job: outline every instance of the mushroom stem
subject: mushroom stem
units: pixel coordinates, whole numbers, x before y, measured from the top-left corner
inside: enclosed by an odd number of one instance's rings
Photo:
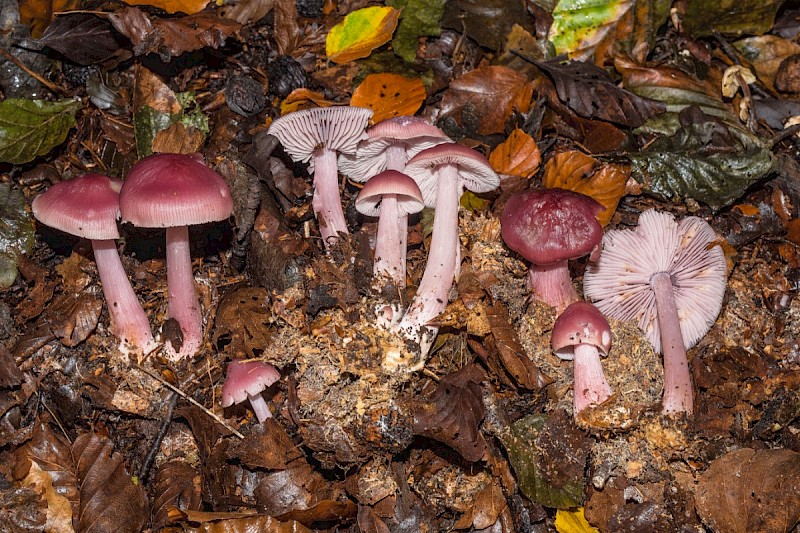
[[[407,253],[408,215],[406,212],[398,216],[397,225],[399,232],[398,248],[400,253],[398,260],[402,266],[402,281],[397,285],[400,290],[405,288]],[[403,171],[408,159],[405,145],[400,143],[394,143],[386,149],[386,169],[401,172]],[[377,243],[380,244],[380,239]]]
[[[166,249],[168,296],[168,315],[179,323],[183,334],[182,345],[178,351],[168,342],[166,347],[168,356],[173,360],[177,360],[195,355],[202,343],[202,320],[191,263],[188,226],[166,227]]]
[[[120,351],[126,355],[133,353],[145,355],[154,349],[156,345],[150,329],[149,321],[132,288],[129,280],[125,272],[114,240],[91,240],[95,259],[103,291],[108,307],[111,320],[111,332],[120,339]]]
[[[574,398],[573,405],[576,418],[580,412],[589,406],[600,405],[610,397],[612,393],[611,389],[605,377],[597,348],[590,344],[580,344],[574,347],[574,382],[573,389]]]
[[[378,224],[376,240],[375,257],[373,268],[374,278],[379,285],[385,285],[386,280],[401,289],[405,287],[405,250],[400,248],[405,240],[401,237],[405,233],[406,227],[401,225],[396,194],[385,194],[381,200],[381,209]]]
[[[527,284],[537,299],[561,311],[571,304],[580,300],[572,284],[567,260],[564,260],[545,265],[532,264],[528,272]]]
[[[263,397],[260,393],[256,395],[248,395],[249,400],[252,408],[260,424],[262,423],[267,419],[273,416],[268,406],[263,398]]]
[[[693,411],[693,391],[691,378],[689,372],[684,341],[680,326],[680,322],[675,299],[674,289],[670,275],[664,271],[651,275],[650,284],[654,293],[664,362],[664,393],[662,405],[663,413],[668,414],[685,412],[690,415]]]
[[[342,208],[339,186],[336,152],[323,147],[314,151],[314,183],[315,189],[313,194],[312,205],[326,250],[333,246],[338,238],[339,233],[349,233]]]

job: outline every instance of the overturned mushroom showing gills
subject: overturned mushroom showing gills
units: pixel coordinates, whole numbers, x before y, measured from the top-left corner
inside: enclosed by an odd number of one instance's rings
[[[338,153],[350,154],[355,153],[358,142],[368,137],[365,131],[372,113],[371,109],[347,106],[332,107],[301,110],[277,118],[271,125],[268,132],[279,139],[285,150],[294,161],[308,163],[310,172],[314,174],[314,190],[312,205],[326,250],[336,242],[339,233],[349,233],[342,209],[338,175],[337,158]]]
[[[574,415],[577,420],[581,411],[588,407],[602,404],[611,396],[612,391],[605,377],[599,355],[607,356],[611,346],[612,337],[610,326],[605,318],[596,307],[584,301],[570,304],[557,319],[553,327],[551,342],[554,353],[562,360],[574,360],[574,379],[573,402]]]
[[[604,207],[588,196],[570,191],[555,188],[523,191],[512,196],[507,203],[501,216],[502,236],[507,246],[531,262],[527,282],[535,297],[560,311],[580,299],[572,284],[567,261],[589,254],[600,242],[603,234],[602,229],[595,217]]]
[[[123,183],[98,174],[89,174],[67,181],[59,182],[33,200],[32,211],[37,220],[49,226],[71,234],[91,240],[99,276],[111,319],[111,332],[120,339],[120,351],[126,354],[146,355],[156,347],[148,320],[131,286],[120,259],[115,242],[120,236],[117,225],[120,211],[119,204],[119,192]]]
[[[604,314],[622,320],[635,320],[657,352],[663,353],[665,377],[663,410],[665,414],[693,413],[693,392],[686,352],[706,334],[718,316],[726,288],[726,264],[722,248],[714,243],[717,235],[706,222],[696,217],[687,217],[677,223],[671,214],[649,210],[641,214],[637,228],[609,231],[603,239],[603,248],[599,261],[588,268],[584,278],[584,292]]]
[[[132,167],[124,182],[120,195],[120,205],[122,220],[139,227],[166,228],[166,253],[168,292],[168,314],[180,324],[183,337],[180,347],[168,342],[165,347],[168,356],[174,360],[195,356],[203,341],[202,318],[192,270],[188,230],[188,226],[224,220],[231,215],[233,204],[227,185],[222,177],[203,163],[200,155],[156,154],[141,160]]]
[[[228,366],[222,392],[222,404],[223,408],[249,400],[252,408],[259,422],[263,423],[267,418],[271,418],[272,414],[261,394],[265,390],[280,379],[280,374],[274,366],[260,361],[243,362],[235,359]]]
[[[444,311],[448,301],[448,295],[456,274],[459,254],[458,221],[459,201],[464,189],[479,193],[491,191],[499,185],[499,178],[481,154],[462,145],[449,143],[438,145],[420,152],[409,161],[405,171],[419,184],[425,204],[436,208],[429,252],[425,270],[415,297],[397,327],[400,334],[418,350],[418,356],[415,361],[408,361],[399,352],[389,351],[384,359],[384,366],[390,369],[402,368],[412,371],[422,367],[439,329],[427,326],[429,322]]]

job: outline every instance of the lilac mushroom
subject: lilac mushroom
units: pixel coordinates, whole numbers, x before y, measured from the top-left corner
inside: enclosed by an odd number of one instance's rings
[[[156,154],[140,160],[131,169],[124,182],[120,195],[120,205],[122,220],[139,227],[166,228],[166,253],[168,292],[168,314],[180,324],[183,337],[181,346],[177,348],[169,342],[166,347],[168,356],[175,360],[192,356],[199,350],[203,338],[201,313],[191,263],[188,226],[224,220],[232,214],[233,204],[227,185],[222,177],[203,163],[200,155]]]
[[[706,222],[696,217],[688,217],[676,222],[671,214],[648,210],[640,215],[639,224],[634,230],[610,230],[603,239],[603,249],[598,262],[588,268],[584,278],[584,292],[604,314],[622,320],[635,320],[657,352],[663,352],[665,379],[663,403],[663,413],[693,413],[693,393],[686,352],[706,334],[718,316],[726,288],[726,261],[721,247],[714,244],[717,236]]]
[[[582,301],[570,304],[556,320],[552,330],[551,342],[554,353],[561,359],[574,361],[573,411],[576,419],[585,408],[602,404],[611,396],[612,391],[605,377],[599,355],[607,356],[611,346],[612,335],[608,322],[598,309],[590,303]]]
[[[73,235],[90,239],[104,295],[108,306],[112,333],[120,339],[120,351],[125,354],[134,353],[144,356],[156,347],[148,320],[131,286],[120,259],[115,242],[120,236],[117,225],[119,214],[119,193],[123,182],[96,174],[89,174],[71,180],[59,182],[33,200],[32,211],[37,220],[49,226]]]
[[[309,170],[314,176],[314,190],[312,205],[326,250],[334,244],[340,233],[349,233],[342,209],[338,175],[337,153],[355,153],[358,142],[367,137],[366,128],[373,111],[366,108],[346,106],[331,107],[300,110],[277,118],[271,125],[268,131],[277,138],[294,161],[308,163]]]
[[[249,400],[252,408],[259,422],[263,423],[267,418],[271,418],[272,414],[261,394],[264,390],[272,385],[280,379],[280,374],[274,366],[260,361],[252,361],[246,362],[235,360],[229,363],[226,374],[226,378],[222,392],[222,404],[223,408]]]

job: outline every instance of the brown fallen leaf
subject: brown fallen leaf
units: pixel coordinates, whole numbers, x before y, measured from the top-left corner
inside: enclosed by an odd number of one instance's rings
[[[262,424],[254,426],[246,439],[236,441],[227,452],[228,456],[239,461],[249,469],[263,469],[278,470],[288,468],[291,463],[303,457],[302,453],[279,423],[273,418],[269,418]]]
[[[366,533],[390,533],[390,529],[371,507],[359,504],[357,516],[357,523],[361,532]]]
[[[209,0],[123,0],[126,4],[133,5],[143,5],[155,7],[163,10],[170,14],[179,13],[192,14],[197,13],[203,10],[209,2]]]
[[[205,140],[205,134],[200,130],[191,126],[186,126],[179,122],[173,124],[162,130],[158,131],[153,139],[152,148],[152,153],[169,153],[190,154],[197,153],[203,145]]]
[[[269,516],[260,515],[251,517],[231,518],[206,522],[199,527],[195,528],[191,527],[186,527],[182,530],[188,533],[251,533],[255,532],[264,533],[311,533],[311,530],[296,521],[289,521],[283,522]],[[191,520],[192,523],[198,520]]]
[[[298,110],[307,109],[315,107],[329,107],[336,103],[332,101],[326,100],[322,93],[310,90],[306,88],[298,88],[291,92],[280,104],[281,116]]]
[[[254,492],[255,498],[259,508],[270,515],[277,516],[297,510],[302,510],[311,508],[318,502],[324,499],[329,492],[326,481],[302,458],[296,461],[288,468],[271,472],[262,478]]]
[[[45,530],[46,518],[45,511],[46,503],[34,489],[19,486],[6,483],[0,490],[0,531],[36,532]]]
[[[19,369],[11,352],[6,348],[4,344],[0,343],[0,388],[12,388],[17,387],[24,381],[24,375]]]
[[[78,8],[80,4],[80,0],[22,0],[18,2],[19,10],[19,22],[30,27],[32,38],[39,38],[58,13],[73,10]]]
[[[277,50],[280,55],[290,55],[297,47],[303,33],[298,24],[298,17],[295,0],[275,0],[274,9],[274,38],[276,42]]]
[[[389,118],[405,115],[414,115],[419,109],[426,97],[426,92],[421,79],[417,78],[409,78],[401,75],[389,73],[369,74],[353,93],[350,102],[350,106],[370,108],[374,112],[370,120],[371,125]]]
[[[497,173],[530,179],[537,171],[541,162],[541,153],[533,138],[519,128],[515,128],[504,142],[495,147],[489,156],[489,161],[492,167]]]
[[[800,516],[800,454],[786,449],[756,450],[745,448],[733,451],[713,461],[707,470],[700,476],[695,496],[697,512],[706,524],[715,531],[730,533],[785,533],[793,530]]]
[[[174,460],[163,464],[159,467],[154,479],[153,498],[153,519],[152,526],[155,531],[159,530],[170,522],[170,508],[177,508],[183,511],[188,510],[200,510],[202,502],[202,479],[198,470],[185,461]]]
[[[507,121],[515,111],[523,114],[529,110],[533,91],[533,87],[526,77],[507,67],[499,66],[481,66],[453,80],[443,96],[441,107],[441,116],[451,116],[462,126],[472,127],[471,121],[479,121],[474,126],[478,134],[484,135],[503,132]]]
[[[84,341],[94,331],[97,326],[103,306],[103,301],[100,297],[100,290],[96,285],[78,294],[65,294],[58,297],[51,303],[46,312],[46,316],[52,331],[64,346],[72,347]]]

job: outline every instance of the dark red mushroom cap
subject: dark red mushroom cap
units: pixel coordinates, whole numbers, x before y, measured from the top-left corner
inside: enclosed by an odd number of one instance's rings
[[[514,195],[508,201],[501,217],[502,237],[509,247],[533,263],[539,265],[545,265],[580,257],[589,253],[600,243],[603,235],[602,228],[594,216],[605,208],[600,203],[585,195],[561,189],[539,189],[524,191]]]
[[[607,355],[610,349],[612,337],[610,326],[601,312],[591,303],[581,301],[569,305],[556,320],[552,331],[551,342],[554,353],[562,359],[567,360],[572,360],[575,346],[582,344],[589,344],[595,346],[602,355]]]
[[[443,143],[417,153],[407,164],[405,172],[416,181],[422,193],[426,206],[435,208],[438,185],[438,173],[440,166],[451,165],[457,167],[461,182],[463,188],[477,193],[488,192],[495,189],[499,184],[499,178],[483,155],[476,151],[460,144],[452,143]]]
[[[250,396],[256,396],[280,379],[280,374],[276,368],[270,364],[258,361],[243,362],[235,359],[228,366],[222,392],[222,407],[226,407],[243,402]]]
[[[71,180],[59,182],[35,198],[32,203],[32,210],[36,219],[49,226],[67,233],[92,240],[104,240],[120,238],[116,222],[120,215],[119,198],[122,181],[97,174],[88,174]]]
[[[392,170],[387,170],[371,178],[364,186],[356,199],[355,206],[358,211],[368,216],[380,216],[380,203],[383,196],[387,194],[397,194],[399,215],[417,213],[423,209],[424,205],[421,193],[415,181],[404,173]]]
[[[134,165],[125,179],[120,195],[120,208],[123,221],[139,227],[172,227],[199,224],[227,219],[233,210],[232,200],[227,184],[221,176],[203,163],[199,154],[190,155],[178,154],[155,154],[141,160]]]

